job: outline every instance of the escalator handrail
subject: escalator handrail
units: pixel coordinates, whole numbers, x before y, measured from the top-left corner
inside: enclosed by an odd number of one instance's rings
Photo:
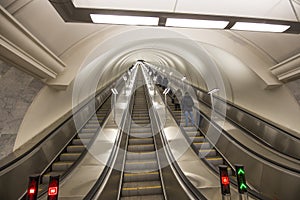
[[[166,139],[162,129],[159,132],[161,138],[163,143],[166,148],[166,153],[168,156],[170,160],[174,160],[174,162],[171,162],[170,165],[172,165],[179,176],[184,183],[192,194],[197,199],[201,199],[206,200],[207,198],[192,184],[182,171],[180,167],[176,161],[172,153],[171,152],[167,139]],[[155,119],[155,123],[156,122],[158,127],[160,127],[160,124],[158,119],[159,117],[157,113],[153,111]],[[152,101],[150,101],[152,106],[153,106]]]
[[[131,97],[130,104],[123,115],[121,121],[121,128],[119,128],[117,135],[117,140],[115,140],[113,147],[113,148],[106,164],[101,174],[94,185],[93,186],[85,196],[83,199],[84,200],[91,200],[97,193],[99,189],[104,183],[105,180],[112,168],[111,166],[113,166],[113,163],[118,153],[120,144],[124,133],[124,126],[126,125],[126,121],[130,106],[131,108],[132,106],[132,102],[133,94]]]
[[[243,108],[242,108],[237,105],[236,105],[229,101],[224,99],[221,97],[214,95],[213,96],[224,103],[228,104],[238,110],[256,119],[257,120],[262,122],[266,124],[272,128],[272,129],[276,129],[282,132],[288,136],[295,139],[300,140],[300,137],[295,136],[297,135],[292,134],[286,130],[285,130],[277,125],[273,123],[270,121],[268,121],[257,115],[248,111]],[[197,91],[198,90],[206,94],[209,92],[191,83],[188,84]],[[181,81],[180,79],[176,77],[172,77],[172,79],[176,80],[178,83],[178,81],[182,82]],[[161,73],[160,71],[159,73]]]
[[[208,116],[203,112],[197,108],[195,107],[194,107],[201,115],[203,117],[207,120],[219,131],[225,135],[240,146],[241,147],[250,153],[251,153],[255,156],[262,159],[267,161],[274,165],[278,166],[286,170],[292,171],[293,172],[300,173],[300,170],[295,169],[270,159],[260,154],[259,154],[253,150],[247,147],[243,144],[240,142],[225,130],[221,127]]]

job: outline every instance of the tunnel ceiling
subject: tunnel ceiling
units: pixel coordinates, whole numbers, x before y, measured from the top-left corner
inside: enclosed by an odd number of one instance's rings
[[[0,3],[35,36],[44,44],[57,55],[63,58],[70,56],[68,53],[70,49],[75,47],[79,48],[86,40],[96,35],[103,38],[103,42],[113,36],[138,28],[131,26],[103,25],[97,24],[69,23],[65,23],[56,11],[48,1],[38,0],[33,1],[25,0],[13,1],[15,0],[7,0]],[[288,58],[299,53],[300,49],[299,45],[300,41],[299,35],[291,34],[285,34],[232,31],[195,29],[175,28],[164,28],[164,29],[180,33],[199,43],[207,43],[222,49],[243,60],[245,56],[245,52],[238,49],[243,46],[251,51],[256,51],[267,58],[269,67],[283,61]],[[254,15],[256,12],[256,18],[268,13],[267,18],[281,18],[297,21],[297,9],[291,12],[291,7],[287,6],[287,1],[282,1],[278,4],[274,4],[274,1],[267,1],[265,5],[269,8],[261,9],[257,13],[257,9],[247,9],[246,15]],[[205,5],[196,4],[194,8],[188,6],[191,5],[188,1],[178,1],[178,11],[183,10],[193,13],[195,8],[199,8],[206,9],[206,11],[200,9],[199,12],[206,12],[211,13],[211,2],[205,1]],[[183,59],[178,59],[174,56],[167,56],[167,54],[160,54],[154,62],[169,65],[175,65]],[[233,4],[233,1],[227,0],[227,9],[238,15],[241,8],[246,7],[242,4]],[[111,59],[118,58],[125,54],[124,51],[117,51],[112,55]],[[216,14],[226,14],[225,10],[220,9],[216,9]],[[258,1],[251,2],[249,6],[258,6]],[[299,8],[297,2],[293,2],[292,8]],[[246,64],[251,66],[251,61],[245,60]],[[74,3],[83,4],[83,1],[76,1]],[[120,49],[120,45],[115,45],[114,48]],[[170,5],[174,5],[174,1],[170,1]],[[87,51],[85,55],[89,56],[90,52]],[[109,49],[101,48],[104,52]],[[277,9],[282,8],[280,12]],[[173,52],[170,48],[169,52]],[[103,3],[105,1],[98,1]],[[113,5],[118,3],[114,2]],[[131,45],[137,45],[132,43]]]

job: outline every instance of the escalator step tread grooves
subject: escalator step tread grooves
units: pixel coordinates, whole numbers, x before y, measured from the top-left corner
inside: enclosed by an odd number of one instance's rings
[[[180,121],[180,126],[182,126],[196,148],[198,152],[198,156],[203,159],[203,157],[218,171],[218,165],[225,164],[224,160],[217,152],[208,141],[206,141],[205,137],[196,127],[192,126],[185,127],[185,117],[181,111],[175,111],[175,106],[172,104],[170,96],[168,96],[167,101],[168,104],[171,110],[175,116],[176,121]],[[231,168],[229,168],[230,170],[228,171],[231,176],[232,172]]]
[[[143,199],[147,200],[158,199],[164,199],[162,189],[160,177],[158,169],[158,163],[156,155],[154,142],[152,130],[150,124],[150,118],[149,116],[144,87],[139,87],[135,92],[131,126],[129,134],[128,142],[126,159],[124,164],[125,170],[123,175],[123,179],[121,195],[121,199],[126,200],[134,200]],[[137,80],[140,80],[142,74],[138,74]]]
[[[110,110],[110,102],[108,98],[96,113],[96,116],[94,116],[88,120],[88,121],[85,125],[77,134],[77,135],[66,148],[66,152],[61,153],[59,156],[59,161],[53,162],[50,168],[50,171],[46,173],[41,177],[42,181],[42,185],[49,182],[49,179],[50,175],[63,175],[70,167],[73,163],[77,161],[77,160],[85,149],[85,145],[87,145],[94,136],[96,132],[97,131]]]

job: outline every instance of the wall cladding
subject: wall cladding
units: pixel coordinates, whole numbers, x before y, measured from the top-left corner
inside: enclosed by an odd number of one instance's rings
[[[19,127],[28,108],[37,94],[44,85],[43,83],[37,80],[23,72],[0,61],[0,150],[0,159],[4,158],[7,155],[12,152],[14,144]]]
[[[287,83],[286,84],[286,85],[290,90],[295,97],[300,107],[300,79],[298,79]]]

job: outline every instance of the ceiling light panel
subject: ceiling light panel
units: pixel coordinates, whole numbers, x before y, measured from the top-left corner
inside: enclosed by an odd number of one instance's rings
[[[136,25],[145,25],[152,26],[158,25],[159,18],[157,17],[152,17],[134,16],[130,16],[114,15],[110,15],[94,14],[90,14],[91,20],[92,18],[93,23],[109,24]]]
[[[174,27],[178,27],[195,28],[208,28],[223,29],[227,26],[229,22],[227,21],[223,21],[205,20],[189,19],[171,18],[167,18],[166,22],[166,26]]]
[[[235,30],[241,30],[252,31],[269,32],[283,32],[287,30],[287,29],[291,27],[288,25],[268,24],[260,23],[239,22],[236,22],[232,28],[230,29]]]

